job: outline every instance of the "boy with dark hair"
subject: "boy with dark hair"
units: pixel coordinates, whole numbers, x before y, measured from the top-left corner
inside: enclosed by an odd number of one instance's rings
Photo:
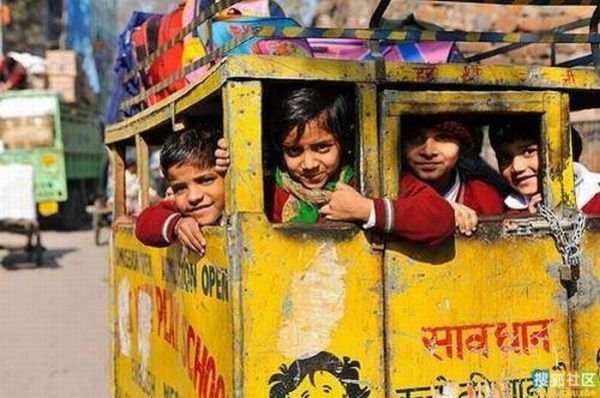
[[[528,117],[504,124],[495,124],[490,127],[490,143],[496,154],[500,171],[503,177],[512,189],[513,192],[504,199],[504,203],[509,212],[526,212],[532,214],[537,213],[537,208],[542,200],[539,165],[540,119],[535,117]],[[575,185],[575,195],[578,208],[586,214],[595,214],[600,213],[600,174],[591,172],[577,161],[581,152],[581,139],[576,129],[571,130],[573,146]]]
[[[199,227],[216,224],[220,220],[224,205],[224,177],[215,171],[215,151],[217,147],[217,141],[222,134],[218,127],[211,125],[204,125],[188,129],[179,133],[172,133],[165,142],[160,152],[160,167],[168,183],[172,197],[142,211],[136,222],[136,236],[145,246],[164,247],[169,245],[176,239],[187,248],[200,254],[204,253],[206,241]]]
[[[458,118],[444,115],[429,115],[425,116],[407,116],[402,119],[402,161],[408,172],[429,185],[438,193],[443,196],[454,209],[457,230],[466,235],[471,235],[478,225],[478,217],[482,215],[501,215],[503,210],[502,196],[492,185],[471,173],[467,173],[461,166],[461,160],[474,154],[476,145],[473,128]]]

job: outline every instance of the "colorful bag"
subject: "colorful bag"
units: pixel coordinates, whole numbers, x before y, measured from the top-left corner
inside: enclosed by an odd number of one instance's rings
[[[132,49],[134,54],[135,59],[138,65],[147,59],[149,55],[156,51],[159,40],[158,38],[162,15],[153,15],[146,20],[143,24],[135,28],[131,34]],[[148,72],[150,68],[145,68],[139,71],[139,76],[144,87],[147,88],[151,86],[152,82]],[[146,104],[156,102],[155,98],[152,96],[147,99]]]
[[[198,32],[202,32],[202,37],[208,37],[210,30],[210,20],[200,26],[184,38],[184,46],[182,58],[182,63],[184,67],[201,58],[207,54],[206,45],[210,43],[201,42]],[[244,0],[230,7],[219,14],[214,19],[226,18],[232,14],[237,16],[241,15],[248,16],[264,17],[269,16],[273,6],[269,0]],[[212,4],[213,0],[187,0],[184,7],[183,16],[183,26],[187,26],[193,23],[202,10],[206,9]],[[185,75],[188,82],[197,81],[208,72],[210,65],[205,65]]]
[[[406,43],[383,45],[380,48],[381,54],[385,60],[402,62],[417,62],[433,64],[448,62],[454,53],[455,49],[454,43],[448,42],[422,42],[418,43],[406,42]],[[333,39],[309,38],[307,40],[315,58],[342,60],[372,60],[374,57],[366,41],[359,39]]]
[[[157,84],[182,69],[183,40],[177,42],[163,54],[160,56],[150,65],[148,73],[148,81],[151,86]],[[158,48],[166,43],[172,38],[178,34],[182,27],[183,4],[171,12],[161,18],[158,36]],[[150,105],[185,87],[186,82],[183,78],[174,82],[164,89],[158,92],[153,96],[149,97],[148,101]]]
[[[230,41],[241,37],[255,27],[260,26],[291,27],[299,26],[297,22],[290,18],[272,17],[251,17],[242,16],[225,20],[213,22],[211,28],[211,41],[213,50],[224,45]],[[307,57],[311,57],[312,53],[307,41],[303,39],[270,39],[252,38],[229,51],[228,54],[253,54],[286,56]],[[200,36],[204,43],[209,42],[208,38]]]
[[[142,108],[142,104],[136,104],[129,107],[121,111],[120,106],[123,101],[134,97],[140,93],[142,85],[138,76],[137,76],[125,82],[125,78],[135,67],[137,63],[135,45],[132,35],[142,24],[150,18],[156,17],[158,14],[154,14],[139,12],[134,12],[125,29],[119,36],[118,43],[118,54],[113,71],[115,84],[113,89],[106,109],[105,118],[106,124],[111,124],[121,120],[123,116],[131,116],[139,112]]]

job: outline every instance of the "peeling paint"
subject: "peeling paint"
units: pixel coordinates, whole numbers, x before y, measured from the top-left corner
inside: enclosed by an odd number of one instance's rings
[[[285,315],[279,335],[278,346],[279,351],[284,355],[291,358],[299,358],[305,355],[325,350],[330,345],[331,335],[344,315],[346,290],[345,281],[346,268],[340,265],[334,242],[327,242],[320,247],[317,254],[302,271],[298,272],[292,277],[289,293],[284,303],[283,311]]]
[[[130,286],[128,278],[123,278],[119,284],[118,291],[118,332],[120,353],[125,356],[129,357],[131,356],[130,315],[130,307],[129,303],[130,297]]]
[[[138,318],[137,316],[138,324],[138,349],[141,359],[140,363],[142,379],[145,379],[148,373],[151,347],[150,342],[150,337],[152,325],[152,301],[151,297],[147,292],[140,290],[138,294],[137,310]]]

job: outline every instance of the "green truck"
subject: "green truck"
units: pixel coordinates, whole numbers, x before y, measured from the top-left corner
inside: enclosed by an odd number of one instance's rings
[[[39,220],[42,224],[46,223],[64,229],[75,229],[80,227],[86,218],[85,205],[103,190],[103,182],[107,161],[106,151],[103,145],[103,126],[95,109],[62,101],[59,93],[46,90],[19,90],[0,93],[0,164],[22,163],[34,165],[35,193]]]

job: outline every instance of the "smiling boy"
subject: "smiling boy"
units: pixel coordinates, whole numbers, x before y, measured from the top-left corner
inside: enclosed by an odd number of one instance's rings
[[[540,188],[540,162],[539,158],[540,126],[539,118],[529,117],[509,123],[493,125],[490,130],[490,143],[496,154],[500,172],[513,191],[503,200],[508,211],[513,213],[520,212],[532,214],[537,213],[537,209],[542,200],[542,194]],[[572,130],[575,185],[575,194],[578,209],[587,214],[600,214],[600,174],[591,172],[581,164],[577,162],[581,151],[581,139],[576,131]]]
[[[475,147],[474,135],[472,129],[465,123],[451,117],[431,115],[426,117],[410,116],[403,119],[403,123],[402,148],[403,161],[409,172],[432,187],[450,203],[454,210],[457,230],[466,235],[471,235],[477,226],[479,215],[501,215],[503,210],[502,197],[493,186],[474,176],[468,174],[461,169],[460,162],[461,158],[471,155]]]
[[[165,247],[177,240],[187,248],[200,254],[204,253],[206,241],[201,231],[200,226],[217,224],[220,219],[224,206],[224,177],[215,171],[215,152],[217,140],[222,134],[218,127],[210,125],[203,125],[170,135],[161,149],[160,160],[161,169],[168,182],[171,196],[155,205],[147,208],[140,214],[136,222],[136,237],[145,245],[156,247]]]

